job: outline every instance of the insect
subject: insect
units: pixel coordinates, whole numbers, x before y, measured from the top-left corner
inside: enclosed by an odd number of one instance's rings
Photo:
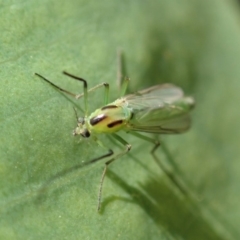
[[[84,117],[77,118],[77,126],[73,132],[73,135],[80,135],[84,138],[89,138],[91,135],[102,146],[109,150],[107,153],[88,162],[90,164],[106,158],[111,158],[105,162],[105,167],[102,174],[100,184],[98,196],[98,211],[100,210],[103,184],[107,169],[110,163],[130,151],[131,145],[116,133],[121,130],[155,144],[151,152],[155,160],[157,160],[155,153],[156,149],[160,146],[160,142],[147,136],[140,134],[139,132],[162,134],[175,134],[185,132],[190,126],[190,118],[189,113],[194,106],[194,98],[185,96],[182,89],[172,84],[166,84],[158,85],[139,91],[135,94],[125,95],[129,80],[128,77],[124,79],[121,89],[121,96],[113,102],[109,103],[109,84],[102,83],[88,90],[87,81],[82,78],[75,76],[64,71],[63,74],[68,76],[83,83],[83,94],[75,94],[63,89],[51,82],[40,74],[34,73],[39,77],[50,84],[57,89],[78,99],[84,96],[85,113]],[[104,103],[102,107],[89,114],[88,109],[88,93],[101,87],[105,87]],[[106,134],[110,134],[121,144],[126,148],[115,156],[113,150],[109,149],[97,139],[97,135],[102,133]],[[83,165],[78,165],[59,173],[49,180],[50,182],[58,177],[75,170]],[[174,183],[181,189],[181,187],[175,179],[164,167],[159,161],[157,161],[163,170]]]

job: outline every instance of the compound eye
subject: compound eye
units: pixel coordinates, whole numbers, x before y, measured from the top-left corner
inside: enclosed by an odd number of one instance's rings
[[[89,136],[91,135],[90,132],[88,130],[86,130],[82,133],[80,134],[85,138],[91,137]]]

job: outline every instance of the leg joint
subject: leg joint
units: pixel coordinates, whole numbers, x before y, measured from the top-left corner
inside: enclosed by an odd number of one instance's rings
[[[115,152],[111,149],[109,149],[109,155],[115,154],[113,153]]]

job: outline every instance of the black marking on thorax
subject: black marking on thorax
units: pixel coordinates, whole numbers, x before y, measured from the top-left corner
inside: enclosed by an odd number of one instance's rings
[[[110,128],[115,127],[115,126],[123,123],[123,120],[118,120],[116,121],[115,121],[111,123],[110,123],[107,125],[109,129]]]
[[[118,108],[118,106],[114,105],[108,105],[103,107],[102,106],[101,110],[109,109]]]
[[[107,116],[103,114],[101,114],[97,116],[90,119],[90,124],[93,126],[97,124],[106,118],[107,118]]]

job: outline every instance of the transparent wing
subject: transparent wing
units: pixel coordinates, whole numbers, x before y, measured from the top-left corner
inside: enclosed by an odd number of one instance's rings
[[[151,132],[168,134],[169,133],[178,133],[186,131],[190,125],[190,119],[188,113],[193,108],[194,104],[193,98],[189,97],[185,97],[182,89],[174,85],[170,84],[166,84],[162,85],[158,85],[141,91],[135,94],[125,96],[123,100],[125,100],[127,104],[127,108],[132,112],[132,117],[126,127],[127,129],[135,131]]]
[[[132,107],[136,109],[144,109],[150,107],[150,108],[158,106],[162,106],[166,103],[171,103],[177,100],[177,99],[181,99],[184,95],[182,89],[174,85],[170,84],[164,84],[162,85],[158,85],[136,92],[138,93],[128,95],[124,97],[128,102],[129,103],[129,107]]]

